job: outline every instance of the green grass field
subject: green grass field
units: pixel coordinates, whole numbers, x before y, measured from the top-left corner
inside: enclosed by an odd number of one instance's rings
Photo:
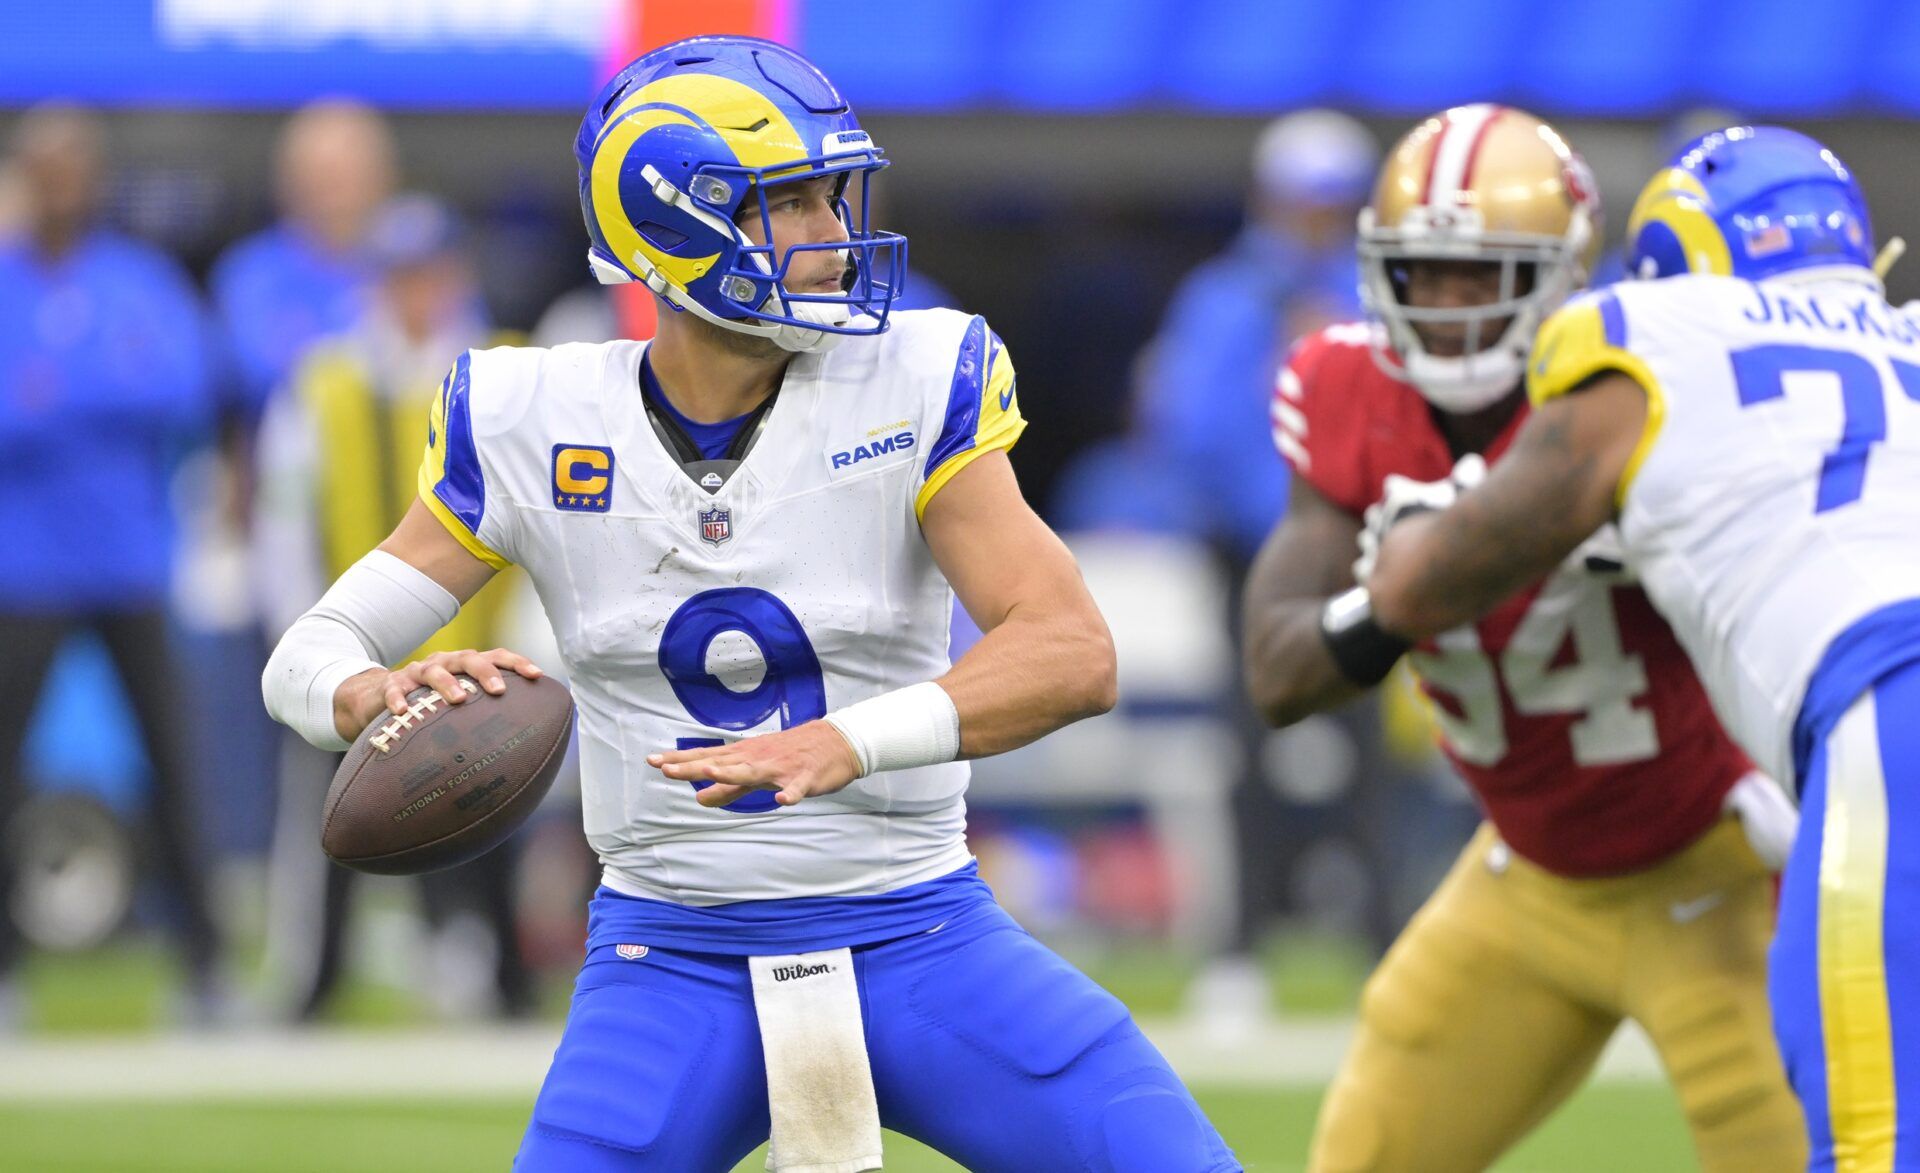
[[[529,1101],[485,1097],[461,1100],[411,1097],[392,1101],[292,1100],[156,1102],[115,1100],[0,1102],[0,1173],[460,1173],[507,1168],[531,1108]],[[1583,1091],[1499,1167],[1532,1173],[1661,1173],[1694,1168],[1683,1123],[1672,1093],[1661,1083],[1598,1084]],[[32,958],[27,968],[28,1027],[36,1037],[95,1037],[143,1033],[161,1021],[174,974],[163,953],[148,943],[128,942],[81,956]],[[1251,1171],[1300,1170],[1320,1094],[1319,1088],[1213,1087],[1199,1093],[1209,1113]],[[1367,959],[1349,944],[1305,936],[1270,955],[1281,1007],[1291,1014],[1350,1014]],[[1162,952],[1126,950],[1076,959],[1136,1008],[1163,1014],[1175,1011],[1194,964]],[[418,1022],[421,1009],[407,992],[351,980],[332,1019],[365,1028]],[[903,1138],[888,1135],[888,1169],[913,1173],[957,1169],[956,1165]],[[548,992],[554,1021],[563,1013],[566,984],[557,981]],[[765,1168],[758,1153],[738,1167],[744,1173]]]
[[[79,954],[29,954],[22,981],[27,995],[26,1025],[36,1034],[93,1035],[144,1031],[165,1023],[168,999],[179,976],[166,950],[151,940],[134,938]],[[1356,942],[1324,934],[1294,933],[1275,943],[1264,957],[1276,994],[1274,1010],[1293,1016],[1352,1015],[1371,960]],[[1072,961],[1143,1017],[1178,1014],[1186,985],[1200,966],[1198,960],[1145,944],[1070,955]],[[419,1022],[426,1011],[412,994],[349,972],[327,1016],[327,1022],[360,1026],[406,1025]],[[564,1018],[573,974],[569,971],[548,975],[541,994],[545,1013],[556,1020]],[[250,947],[246,968],[253,968],[258,947]]]
[[[507,1168],[530,1109],[526,1102],[417,1102],[233,1103],[61,1103],[0,1105],[0,1169],[8,1173],[469,1173]],[[1498,1168],[1541,1173],[1656,1173],[1693,1167],[1678,1107],[1665,1086],[1611,1083],[1584,1091]],[[1251,1171],[1299,1170],[1320,1093],[1310,1089],[1264,1091],[1213,1089],[1200,1095],[1210,1113]],[[889,1134],[887,1170],[927,1173],[959,1167],[911,1142]],[[764,1169],[759,1154],[739,1166],[739,1173]]]

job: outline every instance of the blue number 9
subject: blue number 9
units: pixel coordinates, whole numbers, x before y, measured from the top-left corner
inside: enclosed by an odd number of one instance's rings
[[[660,666],[678,700],[694,720],[704,725],[735,731],[751,730],[777,714],[784,729],[826,716],[823,669],[798,617],[774,595],[756,588],[734,587],[703,591],[682,604],[664,626],[659,651]],[[706,669],[707,656],[713,641],[726,632],[741,632],[758,647],[766,669],[760,683],[748,691],[734,691]],[[722,809],[739,812],[769,811],[777,808],[773,791],[754,791]],[[678,738],[677,747],[683,749],[724,744],[713,738]],[[696,791],[707,788],[708,782],[692,783]]]

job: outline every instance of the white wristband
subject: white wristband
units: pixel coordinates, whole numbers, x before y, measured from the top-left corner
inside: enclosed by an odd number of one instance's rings
[[[895,690],[830,713],[824,718],[848,740],[859,764],[861,777],[881,772],[933,765],[956,760],[961,745],[958,713],[949,695],[937,684],[930,681]]]

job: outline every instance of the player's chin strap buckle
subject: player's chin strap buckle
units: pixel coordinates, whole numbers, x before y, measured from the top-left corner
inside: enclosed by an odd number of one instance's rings
[[[829,1169],[853,1173],[881,1169],[882,1148],[880,1122],[850,948],[748,959],[765,1061],[771,1119],[770,1170]]]

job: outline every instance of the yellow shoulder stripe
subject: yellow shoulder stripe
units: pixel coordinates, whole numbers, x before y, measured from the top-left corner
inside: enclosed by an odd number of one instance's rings
[[[496,570],[504,570],[514,565],[510,560],[494,551],[469,530],[447,507],[432,490],[423,469],[420,487],[420,497],[429,510],[468,552]]]
[[[933,458],[940,460],[918,492],[915,502],[916,518],[923,519],[929,501],[960,471],[987,452],[1011,450],[1027,425],[1017,402],[1015,369],[1007,349],[994,335],[986,375],[969,444],[944,457],[936,450]]]
[[[446,478],[449,439],[447,422],[448,398],[454,376],[450,374],[440,393],[435,395],[430,414],[429,439],[416,481],[418,495],[433,514],[469,552],[496,570],[502,570],[512,565],[511,561],[490,548],[445,504],[436,491],[438,485]]]
[[[1528,397],[1536,406],[1569,393],[1597,375],[1613,370],[1627,375],[1642,387],[1648,398],[1648,412],[1642,433],[1615,489],[1615,507],[1624,507],[1629,487],[1651,451],[1663,425],[1667,410],[1664,390],[1647,362],[1627,349],[1623,313],[1614,295],[1604,291],[1572,301],[1549,318],[1536,336],[1527,371]]]

